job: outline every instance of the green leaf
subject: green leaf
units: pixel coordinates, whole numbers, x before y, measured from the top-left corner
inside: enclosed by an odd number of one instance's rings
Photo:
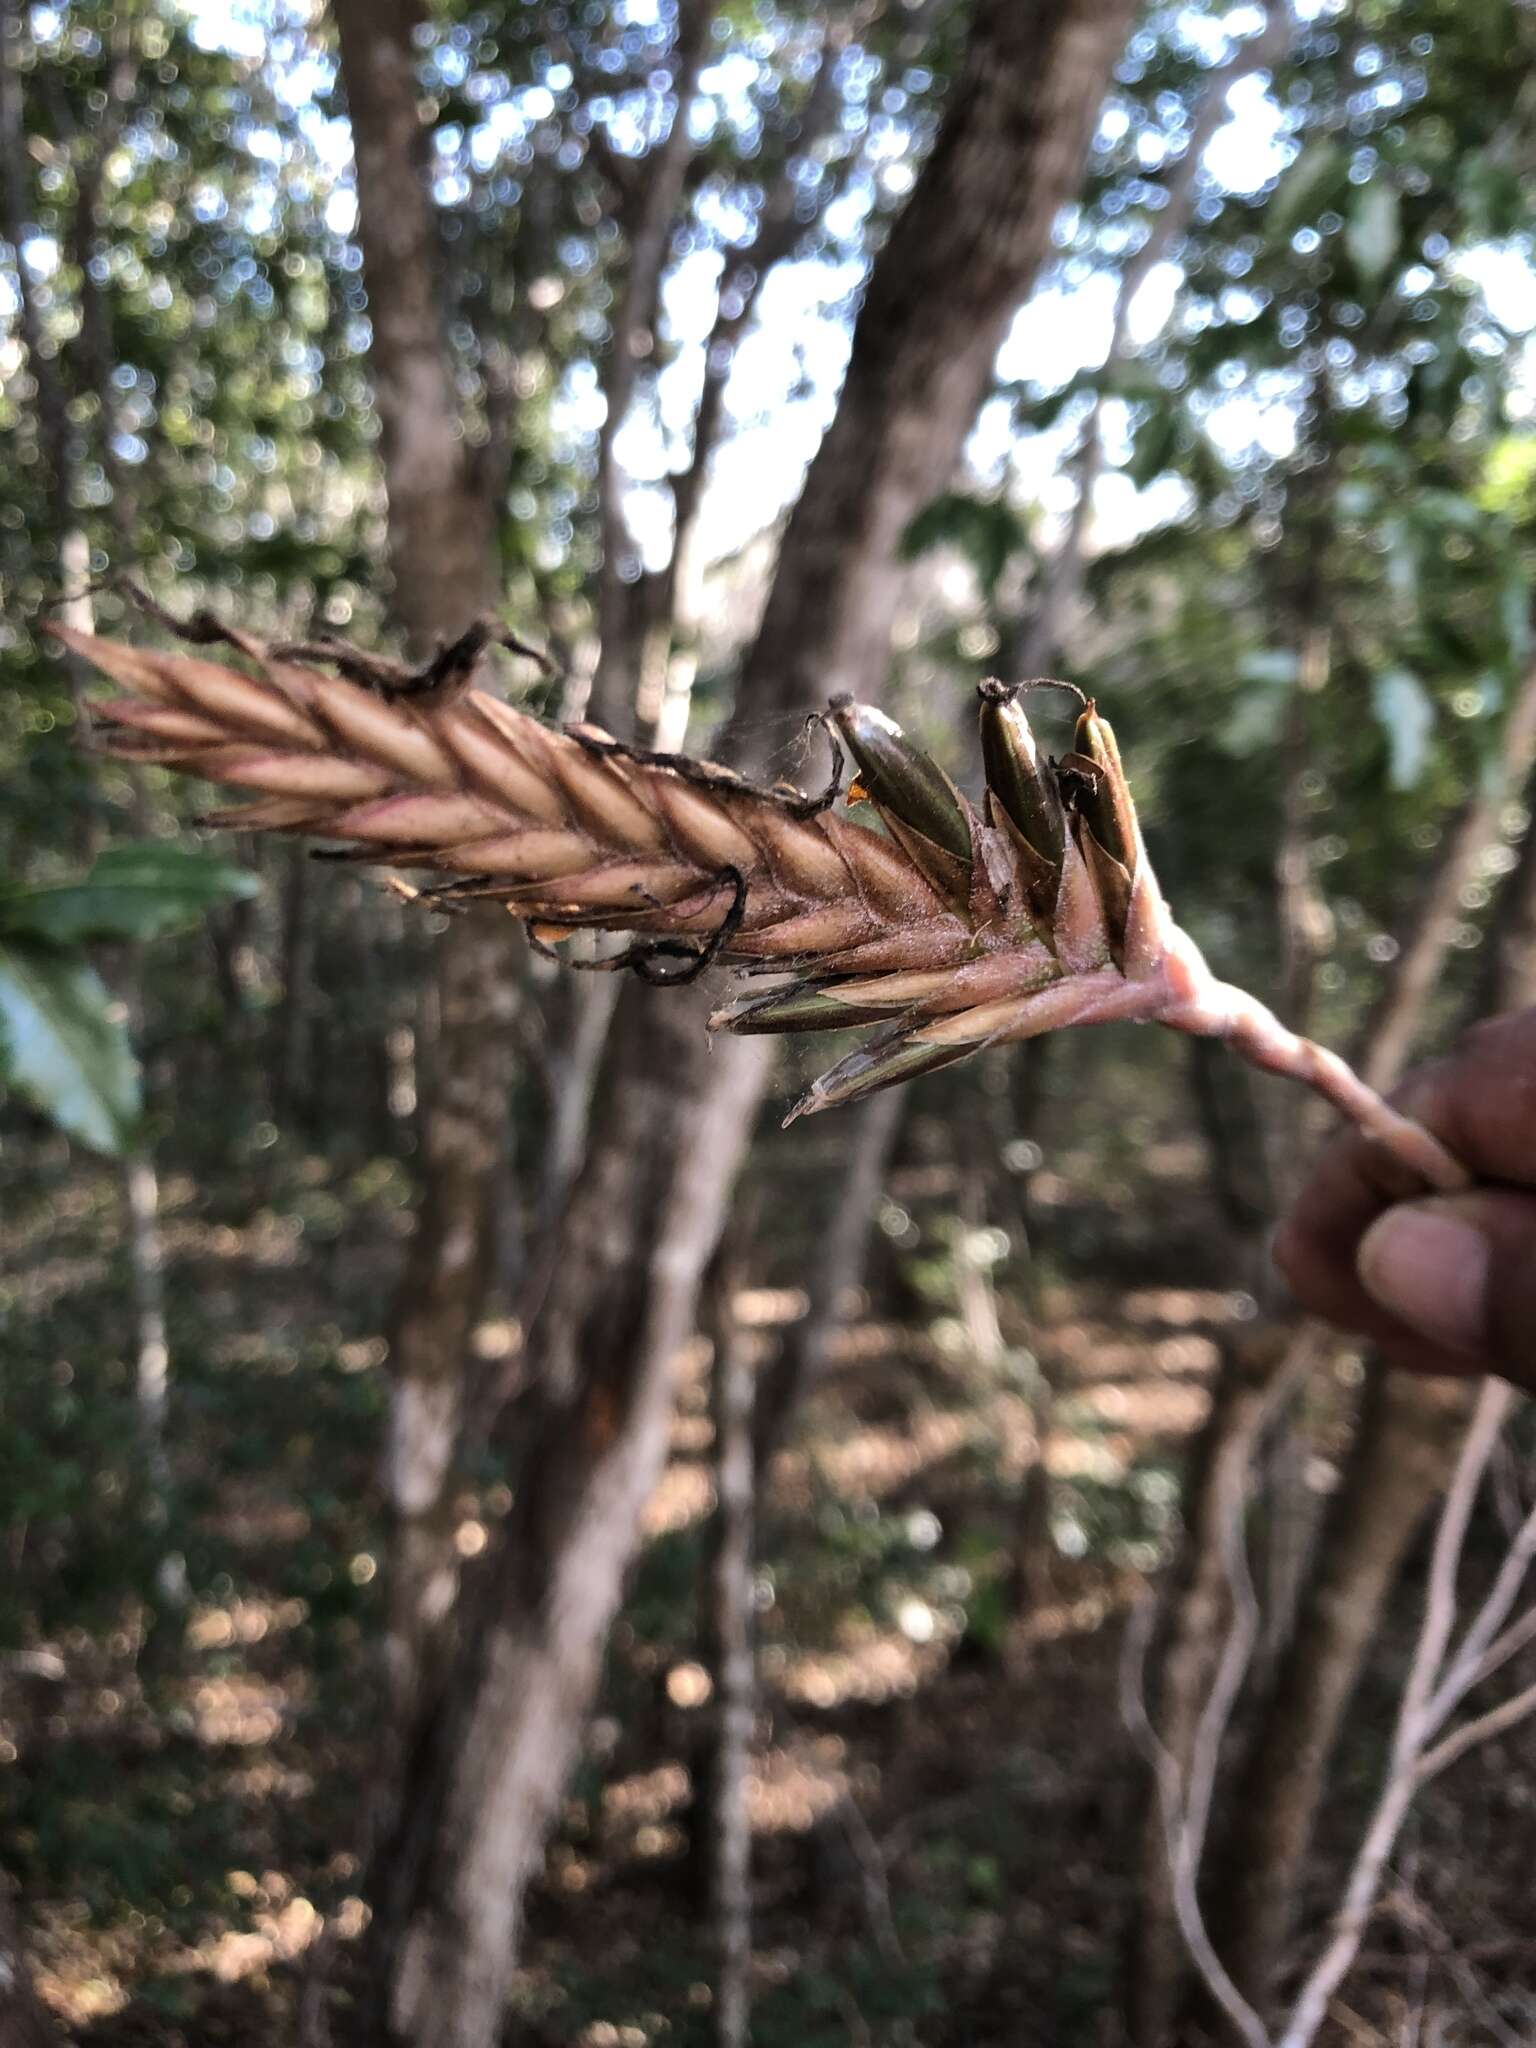
[[[42,940],[62,947],[96,939],[147,940],[196,924],[208,910],[232,899],[252,897],[259,889],[258,879],[247,870],[195,849],[159,842],[143,842],[104,850],[82,883],[0,893],[0,933]]]
[[[1417,784],[1426,763],[1435,714],[1433,702],[1421,681],[1407,669],[1394,669],[1375,679],[1372,691],[1373,708],[1390,744],[1389,778],[1393,789],[1406,790]]]
[[[1325,211],[1345,177],[1348,155],[1340,144],[1330,139],[1309,143],[1283,175],[1265,211],[1265,227],[1277,241],[1288,240],[1293,232]]]
[[[120,1006],[91,967],[56,953],[45,945],[10,939],[0,941],[0,1077],[21,1092],[71,1136],[100,1151],[116,1155],[125,1150],[140,1112],[139,1071]]]
[[[951,545],[969,558],[984,593],[992,595],[1014,554],[1030,545],[1029,522],[1004,498],[978,498],[962,492],[949,492],[936,497],[916,515],[904,533],[901,543],[903,558],[914,561],[935,548]]]
[[[1400,199],[1396,188],[1380,176],[1357,189],[1344,234],[1346,248],[1361,278],[1372,286],[1380,281],[1391,264],[1401,244],[1401,218]]]
[[[1131,460],[1125,470],[1138,489],[1146,489],[1162,474],[1175,466],[1180,444],[1180,418],[1172,406],[1165,404],[1150,413],[1136,429]]]

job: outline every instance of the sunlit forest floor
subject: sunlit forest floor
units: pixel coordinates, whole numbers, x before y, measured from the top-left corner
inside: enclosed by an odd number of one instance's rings
[[[1171,1545],[1182,1457],[1204,1414],[1220,1336],[1253,1305],[1221,1284],[1223,1257],[1194,1143],[1166,1137],[1141,1149],[1140,1183],[1066,1147],[1034,1179],[1037,1258],[1030,1307],[999,1291],[1002,1354],[984,1363],[950,1291],[960,1190],[954,1166],[921,1152],[891,1179],[869,1296],[773,1466],[761,1508],[759,1595],[763,1698],[754,1782],[759,2044],[1117,2044],[1120,1952],[1133,1900],[1139,1771],[1116,1704],[1125,1619]],[[387,1390],[380,1317],[398,1262],[407,1179],[396,1163],[329,1163],[251,1127],[238,1174],[214,1181],[190,1158],[164,1182],[175,1381],[170,1436],[176,1495],[168,1520],[152,1513],[136,1460],[126,1268],[115,1186],[41,1139],[3,1233],[5,1376],[0,1392],[12,1534],[3,1617],[15,1664],[0,1723],[0,1801],[31,1911],[43,1993],[90,2048],[296,2040],[305,2003],[344,2042],[367,1916],[357,1894],[374,1721],[383,1537],[374,1467]],[[649,1512],[646,1549],[610,1652],[605,1698],[535,1900],[514,2039],[613,2048],[708,2040],[711,1961],[688,1830],[691,1774],[708,1713],[695,1610],[710,1439],[703,1353],[685,1361],[669,1473]],[[1333,2040],[1394,2043],[1429,1986],[1465,2013],[1458,2043],[1514,2039],[1481,2014],[1482,1986],[1530,1980],[1530,1732],[1474,1757],[1421,1809]],[[1353,1723],[1313,1897],[1320,1913],[1369,1795],[1412,1622],[1412,1588]],[[1020,1509],[1034,1438],[1026,1365],[1032,1349],[1058,1392],[1048,1447],[1054,1540],[1043,1584]],[[763,1356],[803,1300],[775,1274],[741,1292],[736,1311]],[[139,1595],[169,1543],[184,1549],[191,1607],[150,1627]],[[1333,1482],[1328,1421],[1346,1396],[1318,1388],[1303,1496],[1318,1501]],[[494,1471],[462,1503],[460,1549],[472,1559],[510,1496]],[[511,1333],[490,1325],[481,1344],[492,1363]]]

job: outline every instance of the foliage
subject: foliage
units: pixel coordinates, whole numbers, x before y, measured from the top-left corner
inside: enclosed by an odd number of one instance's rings
[[[133,1143],[141,1105],[138,1070],[128,1035],[125,1005],[113,995],[79,950],[90,941],[140,941],[183,929],[218,904],[253,896],[258,884],[248,872],[187,847],[146,843],[105,850],[80,883],[11,888],[0,894],[0,1082],[8,1082],[72,1136],[102,1153],[120,1153]]]

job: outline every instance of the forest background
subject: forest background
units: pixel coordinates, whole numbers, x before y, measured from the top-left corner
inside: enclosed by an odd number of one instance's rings
[[[419,659],[490,608],[551,665],[499,654],[495,686],[527,707],[817,787],[827,762],[804,717],[840,689],[879,701],[974,791],[976,681],[1064,673],[1114,717],[1164,888],[1215,964],[1386,1083],[1473,1017],[1536,1002],[1535,680],[1534,19],[1516,0],[1132,6],[1128,0],[499,0],[54,4],[0,4],[0,1188],[0,2042],[744,2043],[1520,2042],[1536,2036],[1528,1845],[1536,1772],[1518,1591],[1532,1541],[1529,1418],[1495,1394],[1401,1378],[1298,1318],[1267,1268],[1267,1231],[1327,1124],[1207,1046],[1120,1028],[989,1053],[840,1113],[778,1129],[824,1044],[705,1041],[710,987],[669,991],[557,969],[502,915],[445,918],[298,844],[198,831],[210,795],[91,752],[91,678],[42,635],[45,617],[165,644],[119,584],[278,638],[336,635]],[[1510,1598],[1472,1656],[1481,1726],[1406,1812],[1353,1920],[1335,1918],[1368,1821],[1403,1772],[1403,1728],[1459,1566],[1466,1589]],[[1161,1810],[1146,1755],[1149,1713],[1176,1790]],[[1045,692],[1030,707],[1054,751],[1071,732]],[[1343,1931],[1354,1946],[1319,1994],[1313,1968]]]

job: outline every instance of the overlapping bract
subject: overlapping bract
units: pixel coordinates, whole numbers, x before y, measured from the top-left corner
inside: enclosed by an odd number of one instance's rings
[[[784,787],[762,788],[720,767],[627,748],[591,726],[554,730],[479,689],[457,687],[414,698],[388,696],[273,654],[247,635],[228,635],[249,659],[249,673],[190,654],[152,651],[56,627],[58,636],[127,692],[94,705],[109,751],[253,792],[256,800],[212,818],[225,827],[307,834],[345,843],[352,857],[439,876],[434,897],[499,901],[546,940],[596,928],[782,978],[715,1013],[711,1028],[755,1033],[877,1027],[818,1079],[791,1115],[846,1102],[990,1046],[1074,1024],[1138,1018],[1227,1039],[1249,1059],[1315,1087],[1438,1186],[1465,1179],[1437,1141],[1379,1101],[1335,1056],[1288,1032],[1248,994],[1218,981],[1169,913],[1149,866],[1112,731],[1089,702],[1078,717],[1073,750],[1057,763],[1042,758],[1014,689],[984,683],[979,717],[987,787],[980,811],[879,711],[845,700],[829,716],[859,771],[844,806]]]
[[[1076,750],[1058,765],[1043,760],[1015,691],[993,681],[981,686],[980,724],[987,786],[981,812],[877,710],[851,702],[834,705],[832,715],[859,770],[852,794],[867,799],[889,835],[961,925],[966,937],[949,957],[909,972],[848,978],[816,960],[797,984],[735,1003],[714,1021],[739,1031],[808,1030],[886,1019],[887,1027],[831,1068],[796,1107],[797,1113],[855,1099],[880,1086],[951,1063],[986,1044],[1011,1042],[1069,1024],[1152,1014],[1165,995],[1160,976],[1175,934],[1146,859],[1112,733],[1090,703],[1077,719]]]

